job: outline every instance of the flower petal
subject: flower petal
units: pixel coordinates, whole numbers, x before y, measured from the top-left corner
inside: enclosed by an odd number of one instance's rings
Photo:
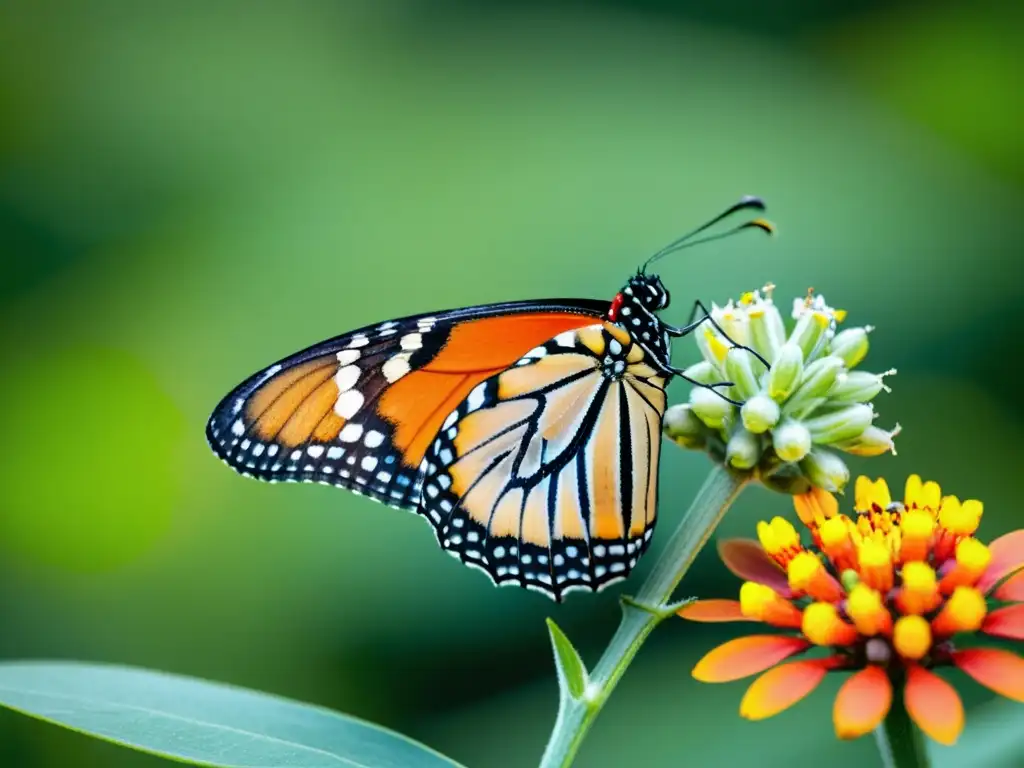
[[[820,683],[828,671],[836,667],[841,660],[839,656],[827,658],[795,661],[771,669],[756,679],[746,692],[740,704],[740,716],[752,720],[760,720],[773,716],[795,704],[814,690]]]
[[[689,603],[677,611],[677,615],[691,621],[708,623],[738,621],[756,621],[742,614],[739,601],[731,600],[712,599],[710,600],[700,600]]]
[[[718,542],[718,552],[725,566],[735,575],[747,581],[751,581],[769,586],[784,597],[791,597],[793,593],[789,587],[785,571],[768,555],[757,541],[746,539],[729,539]]]
[[[803,638],[791,636],[769,635],[754,635],[735,639],[715,648],[703,657],[692,670],[693,677],[702,682],[728,682],[750,676],[766,670],[783,660],[808,648],[811,644]]]
[[[999,586],[992,595],[999,600],[1012,601],[1024,601],[1024,569],[1013,575]]]
[[[1010,651],[993,648],[972,648],[953,653],[952,657],[954,664],[978,682],[1005,697],[1024,703],[1024,659]]]
[[[941,744],[950,745],[955,743],[963,728],[964,722],[964,709],[960,698],[955,689],[947,682],[933,673],[917,665],[909,667],[906,686],[904,692],[904,702],[907,712],[924,733]]]
[[[989,546],[991,560],[988,567],[977,583],[976,587],[985,594],[999,581],[1024,566],[1024,528],[1006,534],[993,541]]]
[[[992,611],[985,617],[980,630],[987,634],[1000,637],[1019,640],[1024,640],[1024,602]]]
[[[857,738],[871,731],[880,724],[888,712],[892,702],[892,686],[885,672],[878,666],[869,666],[851,676],[839,690],[834,704],[833,717],[836,734],[839,739],[850,739]]]

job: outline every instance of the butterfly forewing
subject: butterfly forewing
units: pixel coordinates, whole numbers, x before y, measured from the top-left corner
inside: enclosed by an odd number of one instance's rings
[[[498,583],[516,583],[559,598],[572,589],[596,590],[626,576],[648,544],[656,519],[657,479],[662,415],[665,409],[665,376],[648,363],[647,355],[625,330],[607,322],[564,332],[530,351],[511,366],[479,383],[445,420],[424,459],[422,505],[443,547],[468,564],[483,569]]]
[[[207,425],[207,437],[216,454],[239,473],[266,481],[323,482],[360,492],[395,507],[420,511],[422,460],[446,417],[482,382],[511,365],[531,349],[565,330],[593,323],[606,303],[583,300],[554,301],[493,305],[410,317],[371,326],[326,341],[289,357],[252,376],[221,401]]]

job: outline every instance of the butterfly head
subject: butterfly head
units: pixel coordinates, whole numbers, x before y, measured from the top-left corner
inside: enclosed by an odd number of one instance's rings
[[[657,275],[638,272],[626,284],[613,300],[608,312],[608,319],[613,322],[618,322],[626,326],[639,325],[645,320],[653,319],[655,313],[667,308],[670,302],[670,294]]]

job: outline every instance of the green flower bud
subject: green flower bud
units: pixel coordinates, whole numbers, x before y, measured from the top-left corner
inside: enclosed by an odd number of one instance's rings
[[[836,453],[819,448],[814,448],[800,463],[801,470],[814,485],[833,493],[842,492],[850,480],[850,471],[846,464]]]
[[[726,447],[726,460],[728,464],[738,469],[750,469],[756,466],[761,455],[761,443],[759,437],[740,427],[730,438]]]
[[[860,577],[858,572],[853,569],[844,569],[840,576],[840,580],[843,587],[848,594],[860,583]]]
[[[797,344],[802,350],[805,360],[812,360],[825,340],[825,333],[830,330],[832,321],[831,316],[823,312],[812,310],[808,310],[801,313],[790,336],[790,341]]]
[[[770,397],[761,392],[746,400],[741,409],[741,418],[746,429],[755,434],[761,434],[773,427],[780,420],[781,410],[778,404]]]
[[[703,447],[706,441],[705,432],[706,428],[700,420],[693,412],[689,405],[684,404],[671,406],[666,412],[663,421],[663,429],[667,437],[683,447],[699,449]]]
[[[820,444],[830,444],[852,439],[860,435],[871,425],[874,418],[874,412],[871,406],[859,403],[842,407],[836,410],[806,419],[803,423],[810,433],[813,441]]]
[[[783,320],[781,314],[770,299],[762,300],[756,298],[749,310],[751,346],[768,360],[774,360],[784,342],[786,336]]]
[[[713,364],[706,360],[702,360],[685,369],[684,374],[688,378],[701,384],[708,385],[723,381],[723,373]]]
[[[868,457],[881,455],[887,452],[895,453],[894,437],[902,430],[898,424],[892,431],[887,431],[874,425],[870,426],[857,436],[852,439],[836,443],[835,447],[853,455]]]
[[[868,333],[873,329],[869,326],[846,329],[835,336],[830,346],[830,353],[843,359],[848,368],[852,368],[859,364],[867,354],[869,349]]]
[[[812,439],[810,432],[804,425],[796,421],[789,420],[784,422],[773,431],[774,444],[774,450],[777,456],[787,462],[799,462],[811,451]]]
[[[805,369],[799,386],[796,391],[785,404],[784,413],[800,416],[807,413],[821,403],[814,403],[815,399],[825,398],[834,385],[839,374],[846,368],[841,358],[833,356],[827,356],[811,362]]]
[[[789,396],[798,385],[803,367],[803,353],[798,344],[786,343],[779,348],[777,355],[773,359],[772,366],[767,377],[768,394],[777,402],[782,402]]]
[[[715,429],[721,429],[730,418],[733,406],[713,391],[705,388],[696,388],[691,391],[690,398],[690,407],[693,413],[708,427]]]
[[[747,400],[759,391],[759,383],[753,369],[753,356],[746,350],[734,348],[729,350],[725,360],[725,372],[728,380],[733,382],[735,390],[739,396],[739,400]]]
[[[839,375],[835,385],[829,392],[829,399],[833,402],[866,403],[870,401],[883,390],[891,391],[883,382],[884,377],[895,373],[894,369],[881,374],[877,374],[861,371],[854,371]]]

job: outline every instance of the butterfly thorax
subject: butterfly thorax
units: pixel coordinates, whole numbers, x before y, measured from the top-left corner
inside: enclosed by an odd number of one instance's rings
[[[658,275],[637,272],[613,299],[606,318],[626,329],[637,343],[647,351],[655,365],[668,373],[670,364],[670,338],[665,325],[658,317],[656,313],[668,307],[670,302],[670,295]]]

